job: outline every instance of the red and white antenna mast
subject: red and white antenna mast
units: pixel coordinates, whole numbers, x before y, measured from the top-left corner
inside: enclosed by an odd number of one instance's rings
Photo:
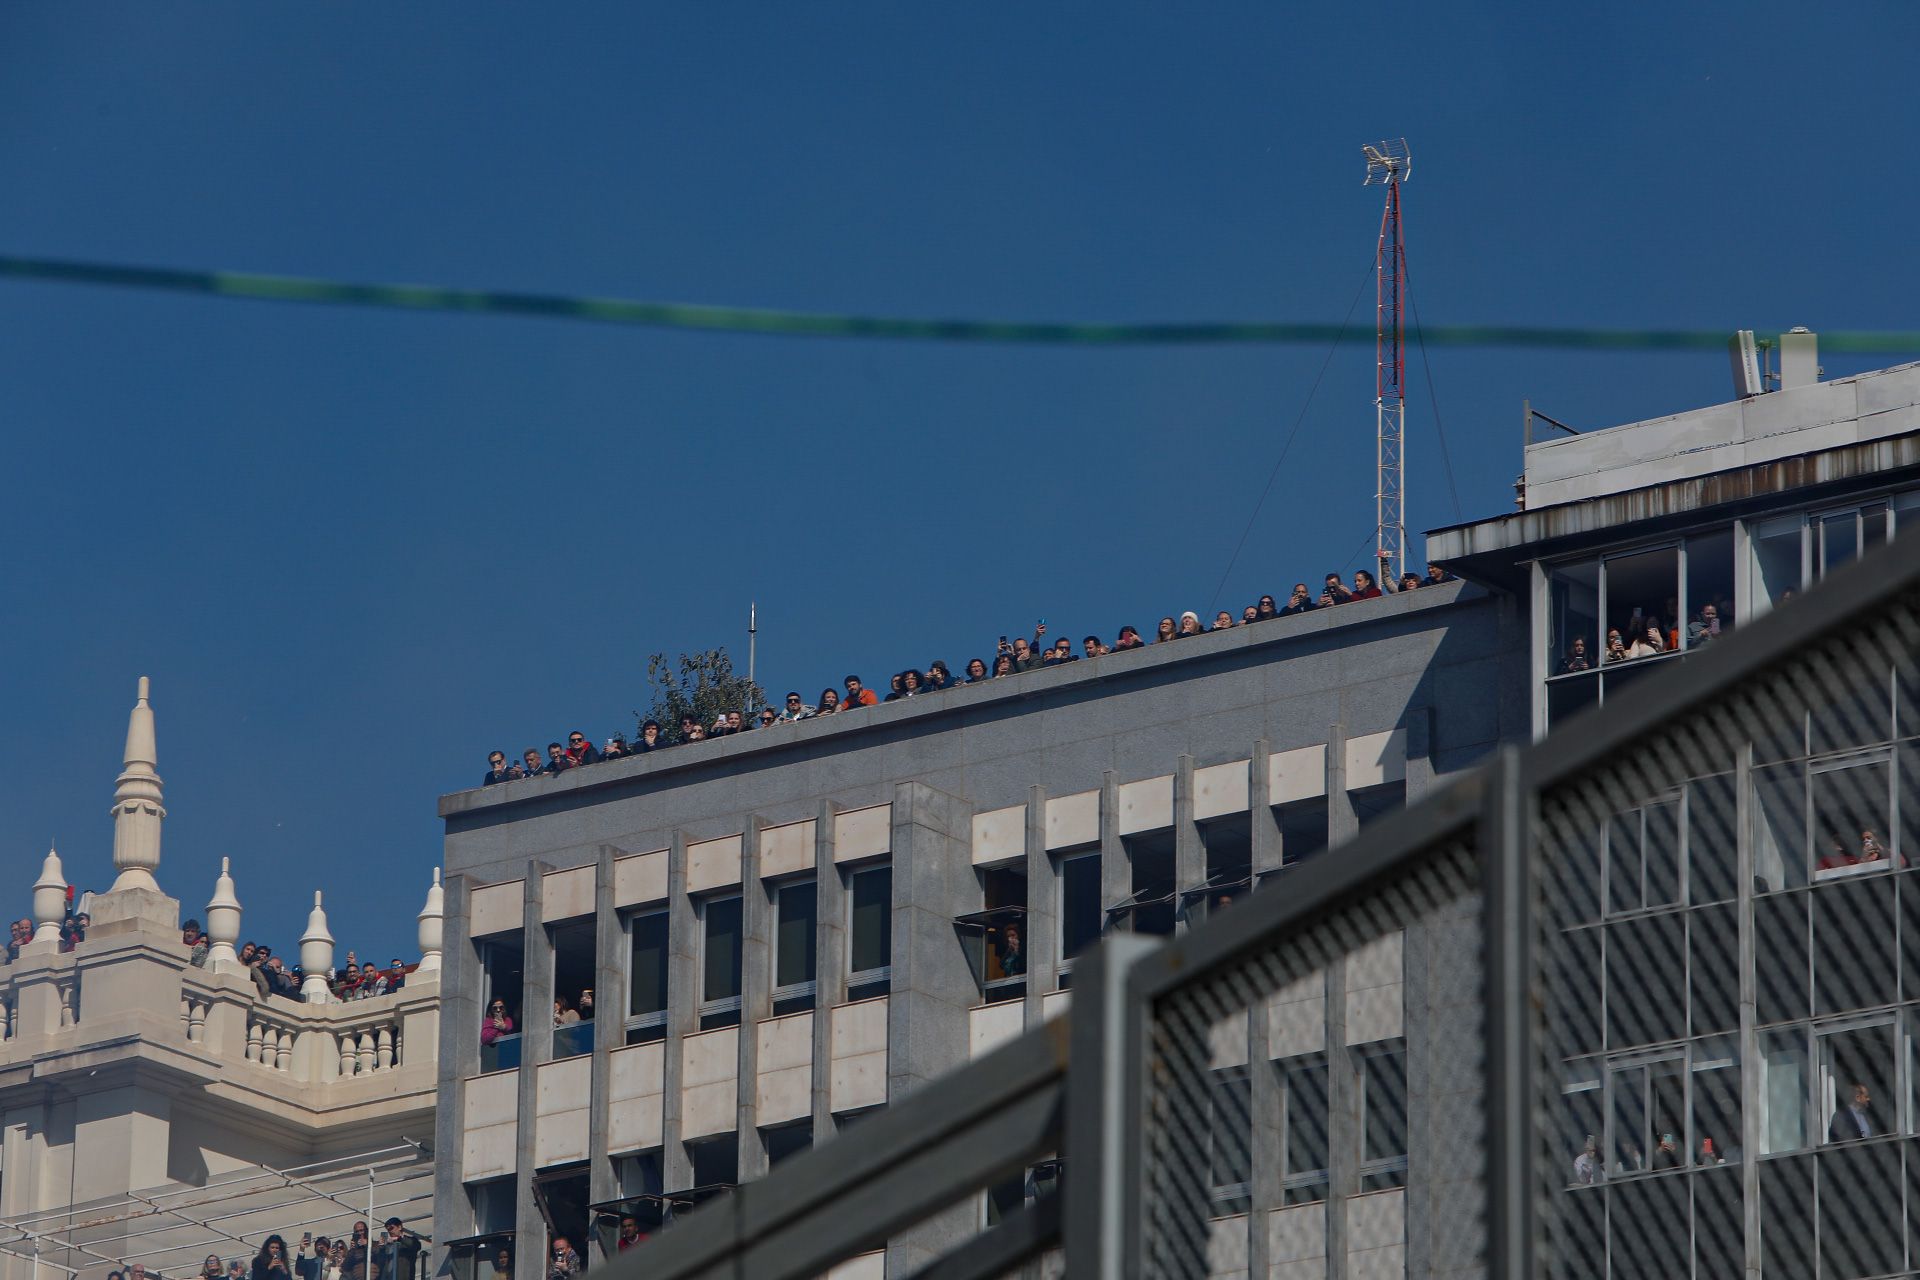
[[[1404,473],[1404,302],[1406,278],[1399,185],[1410,176],[1411,158],[1404,137],[1362,146],[1368,167],[1364,185],[1385,185],[1386,193],[1377,253],[1376,394],[1377,442],[1376,516],[1378,556],[1389,562],[1382,568],[1396,579],[1405,571]]]

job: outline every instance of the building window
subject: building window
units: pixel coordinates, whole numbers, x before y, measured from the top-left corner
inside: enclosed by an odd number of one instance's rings
[[[738,1184],[738,1134],[728,1133],[711,1138],[685,1144],[691,1163],[694,1188],[730,1187]]]
[[[774,963],[772,1009],[776,1016],[805,1011],[814,1008],[816,993],[817,883],[811,879],[778,886],[774,891]]]
[[[1694,1163],[1702,1167],[1737,1162],[1742,1159],[1742,1105],[1739,1052],[1736,1039],[1730,1036],[1697,1042],[1691,1049],[1691,1105],[1692,1127],[1688,1140]]]
[[[1686,621],[1679,631],[1682,647],[1692,649],[1708,644],[1733,630],[1735,619],[1733,537],[1731,528],[1687,539],[1686,546]]]
[[[475,948],[482,979],[482,1025],[477,1030],[481,1040],[480,1063],[482,1072],[517,1069],[521,1062],[525,1012],[522,1008],[524,952],[520,935],[502,934],[476,942]]]
[[[1026,1198],[1026,1178],[1024,1170],[1007,1177],[987,1188],[984,1197],[984,1225],[991,1228],[1012,1215],[1024,1207]]]
[[[626,1043],[633,1044],[663,1039],[666,1029],[669,983],[669,913],[663,910],[634,915],[630,918],[631,958],[629,973],[629,1004]]]
[[[1750,597],[1755,608],[1776,606],[1803,590],[1805,583],[1805,557],[1803,547],[1804,516],[1797,514],[1754,524],[1750,530],[1751,588]]]
[[[1360,1054],[1360,1191],[1405,1187],[1407,1168],[1407,1099],[1406,1054],[1404,1044],[1397,1042],[1391,1045],[1363,1050]]]
[[[1173,839],[1170,832],[1163,831],[1139,836],[1125,837],[1122,842],[1128,866],[1130,890],[1129,896],[1105,909],[1106,925],[1117,928],[1124,927],[1135,933],[1167,937],[1175,931],[1176,902]]]
[[[1206,878],[1202,886],[1184,891],[1181,896],[1183,912],[1191,919],[1204,919],[1247,894],[1252,884],[1251,857],[1251,821],[1243,814],[1199,824],[1206,860]]]
[[[1657,800],[1614,816],[1606,827],[1608,914],[1621,914],[1677,904],[1682,901],[1682,846],[1679,796]]]
[[[1600,651],[1600,572],[1598,561],[1589,560],[1550,568],[1546,572],[1548,612],[1548,644],[1546,669],[1550,675],[1573,674],[1598,669]]]
[[[1215,1216],[1230,1216],[1248,1212],[1250,1208],[1252,1126],[1251,1077],[1246,1067],[1214,1072],[1211,1084],[1210,1147],[1211,1209]]]
[[[1761,1032],[1760,1041],[1761,1062],[1760,1123],[1763,1155],[1796,1151],[1806,1148],[1808,1128],[1806,1121],[1810,1087],[1807,1069],[1807,1051],[1804,1031]]]
[[[1655,1059],[1642,1058],[1610,1066],[1608,1077],[1610,1112],[1608,1174],[1616,1176],[1683,1166],[1686,1161],[1686,1075],[1684,1054],[1674,1054]]]
[[[1284,1060],[1280,1065],[1284,1162],[1282,1195],[1285,1206],[1325,1201],[1330,1177],[1329,1142],[1329,1104],[1327,1062],[1320,1054]]]
[[[1275,807],[1280,830],[1283,866],[1292,866],[1306,861],[1326,851],[1329,846],[1329,810],[1324,798],[1296,802]]]
[[[743,931],[742,900],[739,895],[705,900],[701,905],[702,927],[702,977],[700,1015],[701,1030],[738,1025],[740,1016],[741,975]]]
[[[557,1060],[592,1052],[594,1043],[595,984],[597,968],[597,930],[592,916],[547,926],[553,957],[553,988],[554,993],[552,1059]]]
[[[979,871],[985,910],[956,917],[955,923],[971,969],[986,1004],[1022,999],[1026,991],[1029,941],[1026,930],[1028,886],[1023,862]]]
[[[811,1121],[762,1129],[761,1134],[771,1169],[791,1157],[809,1150],[813,1144],[813,1133]]]
[[[1096,852],[1063,859],[1060,863],[1060,905],[1061,959],[1068,962],[1098,942],[1102,929],[1101,878],[1100,855]]]
[[[860,1000],[886,994],[890,991],[892,902],[890,865],[882,864],[855,870],[849,879],[848,996],[850,1000]]]

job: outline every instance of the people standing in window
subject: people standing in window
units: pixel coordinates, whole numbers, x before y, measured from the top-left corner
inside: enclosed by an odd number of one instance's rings
[[[1837,1109],[1830,1122],[1828,1141],[1834,1143],[1870,1138],[1879,1135],[1881,1129],[1871,1110],[1871,1091],[1865,1082],[1856,1082],[1853,1087],[1851,1104]]]
[[[514,1024],[503,999],[495,999],[490,1003],[481,1031],[481,1042],[483,1046],[492,1044],[502,1037],[512,1035],[514,1031]]]
[[[554,1006],[554,1027],[558,1028],[578,1024],[581,1020],[579,1013],[573,1008],[570,1002],[563,994],[555,997]]]
[[[1721,613],[1717,605],[1709,603],[1703,606],[1693,621],[1688,624],[1688,646],[1693,647],[1706,643],[1718,638],[1723,634],[1723,623]]]
[[[1019,921],[1012,921],[1002,927],[996,940],[996,952],[1002,977],[1012,977],[1024,975],[1026,966]]]
[[[571,1248],[569,1240],[564,1236],[556,1235],[553,1241],[550,1264],[548,1271],[548,1280],[570,1280],[581,1272],[581,1262],[577,1253]]]
[[[1586,671],[1591,669],[1584,638],[1576,638],[1572,643],[1562,667],[1562,673],[1570,673]]]
[[[1608,630],[1604,660],[1608,663],[1614,663],[1626,660],[1629,656],[1629,652],[1625,644],[1621,631],[1616,628]]]
[[[1627,652],[1629,658],[1637,659],[1655,656],[1666,652],[1667,648],[1663,630],[1657,618],[1645,618],[1635,634],[1635,638],[1629,646]]]

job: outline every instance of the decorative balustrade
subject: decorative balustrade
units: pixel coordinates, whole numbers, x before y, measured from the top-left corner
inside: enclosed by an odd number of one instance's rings
[[[438,982],[431,978],[419,980],[397,993],[341,1003],[315,1003],[260,997],[244,974],[189,969],[182,972],[179,1017],[184,1042],[219,1060],[241,1063],[307,1084],[323,1085],[376,1076],[421,1064],[430,1077],[437,1045]],[[409,1054],[410,1041],[418,1043],[420,1054]]]

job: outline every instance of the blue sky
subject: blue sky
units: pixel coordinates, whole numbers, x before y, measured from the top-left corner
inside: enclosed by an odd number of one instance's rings
[[[1427,322],[1718,328],[1912,329],[1914,167],[1903,160],[1920,9],[1894,2],[1810,8],[1765,0],[1740,6],[1338,5],[778,6],[8,6],[0,15],[0,253],[863,313],[1035,319],[1339,321],[1367,277],[1379,194],[1360,187],[1362,141],[1407,134],[1416,156],[1405,204],[1415,297]],[[17,763],[0,778],[0,858],[17,912],[50,838],[83,888],[110,881],[108,803],[136,675],[153,675],[169,810],[161,883],[198,914],[222,855],[234,858],[249,934],[291,947],[315,887],[326,891],[342,951],[404,952],[441,842],[434,797],[478,781],[486,750],[624,730],[644,700],[645,654],[744,642],[748,600],[759,600],[762,680],[775,693],[942,658],[956,665],[1039,617],[1073,636],[1208,605],[1325,349],[1054,350],[716,337],[524,320],[305,308],[0,282],[0,538],[10,553],[0,584],[0,733]],[[1435,350],[1431,363],[1464,517],[1510,508],[1522,398],[1580,426],[1626,421],[1728,398],[1723,357]],[[1359,559],[1372,523],[1372,344],[1337,352],[1220,602],[1232,606]],[[1408,416],[1411,526],[1454,521],[1418,361]],[[1828,356],[1830,377],[1896,362]]]

